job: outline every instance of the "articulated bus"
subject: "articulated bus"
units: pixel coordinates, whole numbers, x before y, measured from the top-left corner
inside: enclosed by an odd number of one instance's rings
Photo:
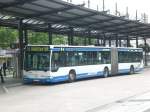
[[[24,83],[32,83],[36,82],[41,83],[53,83],[57,82],[66,81],[72,82],[79,79],[98,76],[105,77],[123,73],[128,73],[133,74],[133,73],[141,71],[143,68],[143,50],[140,48],[112,48],[106,47],[84,46],[78,46],[46,45],[27,45],[25,49],[24,62],[23,79]]]

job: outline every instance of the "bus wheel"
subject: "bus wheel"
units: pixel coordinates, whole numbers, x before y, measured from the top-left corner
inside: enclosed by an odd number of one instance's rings
[[[109,70],[106,66],[104,69],[103,76],[105,78],[109,76]]]
[[[76,79],[76,74],[74,70],[71,70],[69,73],[69,82],[74,82]]]
[[[130,74],[134,74],[134,67],[132,65],[130,68]]]

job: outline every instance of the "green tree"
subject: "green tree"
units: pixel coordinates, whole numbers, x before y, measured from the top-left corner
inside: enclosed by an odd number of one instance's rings
[[[6,27],[0,27],[0,48],[9,48],[11,43],[13,43],[17,41],[18,37],[18,35],[17,30],[8,28]]]
[[[28,41],[29,44],[41,45],[48,44],[48,35],[45,33],[37,32],[29,31],[28,34],[28,39],[29,43]]]
[[[44,33],[38,32],[29,31],[28,37],[29,41],[29,44],[40,45],[47,45],[49,42],[48,33]],[[67,39],[64,37],[66,36],[58,35],[53,34],[52,37],[52,43],[56,45],[62,44],[66,44]]]
[[[53,35],[53,42],[52,42],[54,45],[67,44],[68,38],[66,36],[60,35]]]
[[[150,48],[149,44],[143,45],[145,44],[141,44],[140,43],[139,48],[144,48],[142,49],[148,53],[149,51],[150,53]]]

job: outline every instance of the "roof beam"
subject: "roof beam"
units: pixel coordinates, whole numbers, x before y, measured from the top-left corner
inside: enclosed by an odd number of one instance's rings
[[[55,21],[55,23],[62,23],[71,21],[80,19],[87,18],[93,16],[98,15],[98,13],[94,13],[90,14],[92,13],[89,14],[80,16],[68,18],[69,19],[64,19],[59,21]]]
[[[129,33],[134,34],[139,34],[137,35],[148,33],[150,33],[145,30],[150,30],[150,29],[140,28],[140,29],[132,31],[129,31]],[[144,32],[143,33],[143,31],[144,31]],[[145,31],[146,31],[146,32],[145,33]]]
[[[109,28],[112,27],[117,27],[128,24],[130,23],[127,21],[126,22],[120,23],[114,23],[114,25],[105,25],[101,27],[98,27],[98,29],[104,29],[104,30]],[[112,21],[111,23],[113,23]]]
[[[40,12],[32,15],[29,15],[28,18],[41,17],[39,16],[50,15],[55,14],[59,12],[65,12],[65,11],[75,8],[72,6],[67,6],[69,7],[58,8],[60,9],[55,9],[48,11],[44,12]]]
[[[54,20],[47,19],[41,16],[41,17],[38,18],[43,19],[47,22],[53,23],[51,22]],[[76,16],[81,16],[81,15],[69,12],[67,12],[68,14]],[[51,10],[56,10],[53,8],[49,8],[51,7],[43,6],[45,7],[43,8],[47,8]],[[36,5],[42,7],[43,7],[42,5],[34,3],[32,3],[30,4]],[[64,17],[60,15],[56,15],[61,18],[70,19],[65,17]],[[74,7],[72,8],[75,9],[78,7],[78,6]],[[72,6],[68,5],[66,6],[70,7]],[[28,18],[27,16],[26,18]],[[93,19],[94,19],[94,18],[93,17]],[[68,22],[68,24],[69,24],[69,23]]]
[[[123,30],[122,31],[121,30],[119,31],[120,33],[132,33],[132,32],[139,32],[146,29],[145,28],[140,28],[141,26],[132,27],[132,28],[126,28],[131,30],[128,30],[127,32]],[[138,29],[139,28],[139,29]]]
[[[5,4],[6,3],[0,3],[1,7],[0,5],[0,9],[9,8],[10,7],[14,7],[18,5],[24,5],[25,3],[29,3],[37,0],[15,0],[14,2],[10,2]]]
[[[100,23],[108,22],[114,20],[114,18],[110,18],[112,19],[100,20],[93,22],[91,22],[84,24],[81,25],[81,27],[88,27],[86,26],[90,27],[92,25],[94,25]]]
[[[111,30],[107,30],[112,32],[117,31],[119,33],[125,33],[122,31],[127,30],[131,30],[132,29],[142,27],[140,25],[136,25],[134,26],[123,28],[118,28]]]

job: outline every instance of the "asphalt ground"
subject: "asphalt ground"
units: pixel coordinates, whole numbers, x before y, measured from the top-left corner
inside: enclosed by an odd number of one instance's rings
[[[149,105],[150,93],[150,69],[146,68],[144,71],[131,75],[125,74],[112,77],[104,78],[96,78],[81,80],[77,81],[73,83],[67,83],[67,82],[55,84],[47,85],[23,85],[12,87],[5,88],[7,89],[7,90],[6,94],[1,94],[0,97],[0,111],[3,112],[132,112],[131,108],[129,107],[133,107],[133,102],[136,103],[135,102],[139,104],[138,106],[134,106],[135,107],[140,107],[139,105],[144,104],[143,110],[139,111],[135,108],[135,112],[149,112],[150,104]],[[122,110],[114,110],[118,108],[122,109]],[[129,110],[123,110],[124,107]],[[141,97],[140,99],[138,98]],[[134,108],[133,111],[134,112]]]

